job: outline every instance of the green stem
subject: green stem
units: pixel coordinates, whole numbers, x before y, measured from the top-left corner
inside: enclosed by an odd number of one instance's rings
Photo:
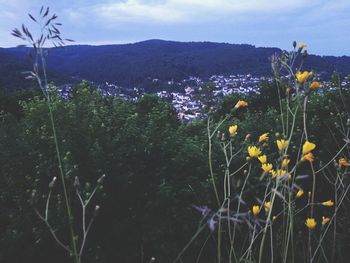
[[[71,208],[68,196],[67,190],[62,163],[59,147],[54,119],[51,102],[50,95],[47,89],[48,87],[45,61],[43,53],[42,48],[39,49],[41,59],[44,77],[45,83],[45,87],[42,87],[41,81],[39,84],[44,93],[47,92],[47,102],[49,110],[49,113],[53,135],[55,146],[56,153],[58,161],[60,176],[61,181],[64,194],[65,203],[68,220],[69,229],[70,229],[71,238],[72,246],[74,261],[76,263],[82,263],[78,253],[74,230],[73,225],[73,220]]]
[[[216,199],[219,207],[220,207],[220,201],[217,189],[215,182],[215,181],[212,164],[212,144],[211,140],[212,136],[210,132],[210,118],[208,118],[207,131],[208,129],[208,159],[210,175],[212,183],[212,184],[215,194]]]
[[[73,225],[73,221],[71,207],[69,201],[64,175],[60,153],[58,141],[56,131],[51,104],[49,94],[48,96],[48,100],[47,100],[49,108],[49,112],[53,134],[56,152],[56,153],[58,160],[60,175],[63,190],[68,221],[71,237],[74,261],[77,263],[80,263],[81,261],[78,254],[75,236]]]

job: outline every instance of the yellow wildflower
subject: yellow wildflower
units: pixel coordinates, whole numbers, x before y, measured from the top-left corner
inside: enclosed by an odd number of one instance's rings
[[[301,188],[297,193],[296,195],[298,198],[302,196],[304,193],[304,192]]]
[[[282,167],[287,167],[290,161],[291,160],[286,158],[284,159],[283,159],[282,163]]]
[[[303,144],[302,153],[304,155],[310,152],[316,148],[316,144],[312,143],[308,141],[307,141]]]
[[[232,136],[233,135],[237,132],[238,126],[236,125],[231,125],[229,128],[229,132]]]
[[[278,140],[276,141],[278,149],[280,150],[278,151],[281,151],[288,147],[288,140],[286,140],[280,139],[282,140]]]
[[[313,229],[316,227],[317,223],[314,218],[307,218],[305,224],[308,228],[312,230]]]
[[[328,217],[322,216],[322,225],[326,225],[330,220],[330,218]]]
[[[286,170],[277,169],[277,171],[272,171],[272,178],[279,177],[285,175],[287,175],[288,174]]]
[[[277,216],[273,216],[272,219],[272,221],[275,221],[277,218]]]
[[[296,78],[299,83],[302,84],[306,81],[309,76],[310,73],[308,71],[300,72],[299,70],[296,74]]]
[[[246,101],[240,100],[236,103],[235,108],[237,109],[241,107],[245,107],[249,105],[248,104]]]
[[[305,43],[301,42],[299,45],[299,49],[302,49],[306,47],[307,45]]]
[[[324,202],[323,201],[322,205],[330,207],[334,205],[334,202],[331,200],[329,200]]]
[[[268,140],[269,139],[268,134],[270,133],[263,133],[263,134],[259,136],[259,142],[263,142]]]
[[[341,160],[340,158],[338,162],[340,167],[345,166],[350,166],[350,164],[345,158],[341,158]]]
[[[265,172],[270,172],[272,170],[273,166],[272,164],[268,163],[264,163],[264,165],[263,163],[261,167],[264,171]]]
[[[255,158],[253,157],[258,157],[261,153],[261,151],[259,147],[253,146],[249,146],[248,149],[248,153],[250,157]]]
[[[268,202],[264,202],[264,207],[266,212],[268,212],[271,208],[272,204],[269,200]]]
[[[257,216],[260,212],[260,206],[258,205],[253,205],[252,210],[254,216]]]
[[[272,174],[272,178],[276,177],[277,175],[276,171],[275,170],[271,170],[270,173]]]
[[[314,160],[314,156],[311,152],[306,154],[301,158],[301,161],[306,161],[313,162]]]
[[[266,163],[267,161],[267,156],[266,155],[262,155],[258,157],[258,159],[261,163],[262,164]]]
[[[321,86],[320,82],[316,81],[313,81],[310,85],[310,89],[313,90],[319,89]]]

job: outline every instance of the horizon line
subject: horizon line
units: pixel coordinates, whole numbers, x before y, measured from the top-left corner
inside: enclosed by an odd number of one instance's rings
[[[250,46],[255,48],[278,49],[282,51],[289,51],[280,47],[266,46],[257,46],[253,44],[247,43],[238,43],[213,41],[209,40],[174,40],[164,39],[152,38],[150,39],[141,40],[109,41],[95,41],[89,42],[70,42],[63,46],[89,46],[93,47],[110,46],[129,45],[152,41],[170,42],[181,43],[209,43],[218,44],[239,45],[243,45]],[[350,57],[350,55],[329,55],[313,53],[307,53],[310,55],[325,57]],[[0,46],[1,49],[10,49],[24,47],[31,48],[31,46],[25,45],[20,45],[16,46],[10,46],[6,47]],[[44,48],[55,48],[57,47],[51,46],[50,46]]]

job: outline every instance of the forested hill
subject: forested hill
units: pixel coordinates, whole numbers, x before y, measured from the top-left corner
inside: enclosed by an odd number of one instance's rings
[[[209,77],[214,74],[236,74],[271,75],[270,58],[273,54],[282,52],[276,48],[264,48],[246,45],[206,42],[180,42],[157,40],[149,40],[132,44],[94,46],[80,45],[67,46],[63,48],[54,48],[49,50],[48,63],[48,70],[56,76],[91,80],[98,82],[110,81],[125,86],[131,86],[140,84],[148,78],[166,80],[180,80],[189,76]],[[28,48],[9,48],[0,50],[0,86],[14,85],[24,85],[20,81],[16,82],[16,78],[21,77],[19,72],[27,68],[28,62],[25,58]],[[334,71],[344,74],[350,73],[350,57],[339,57],[310,55],[304,68],[312,68],[323,74],[329,75]]]

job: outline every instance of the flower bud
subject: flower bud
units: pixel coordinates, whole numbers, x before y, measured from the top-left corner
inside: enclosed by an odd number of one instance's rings
[[[226,137],[225,138],[225,133],[222,133],[221,140],[224,141],[225,141]]]
[[[101,206],[97,205],[96,204],[94,212],[94,216],[97,216],[99,212],[100,208],[100,207]]]
[[[75,188],[79,188],[80,186],[80,182],[78,177],[76,175],[74,182],[74,184],[73,184]]]
[[[36,195],[36,191],[34,188],[31,193],[31,196],[29,201],[30,205],[33,205],[35,196]]]
[[[99,185],[103,184],[104,180],[106,176],[104,173],[97,181],[97,182]]]
[[[55,185],[55,183],[57,179],[56,175],[55,178],[54,176],[52,180],[49,184],[49,189],[52,189]]]

